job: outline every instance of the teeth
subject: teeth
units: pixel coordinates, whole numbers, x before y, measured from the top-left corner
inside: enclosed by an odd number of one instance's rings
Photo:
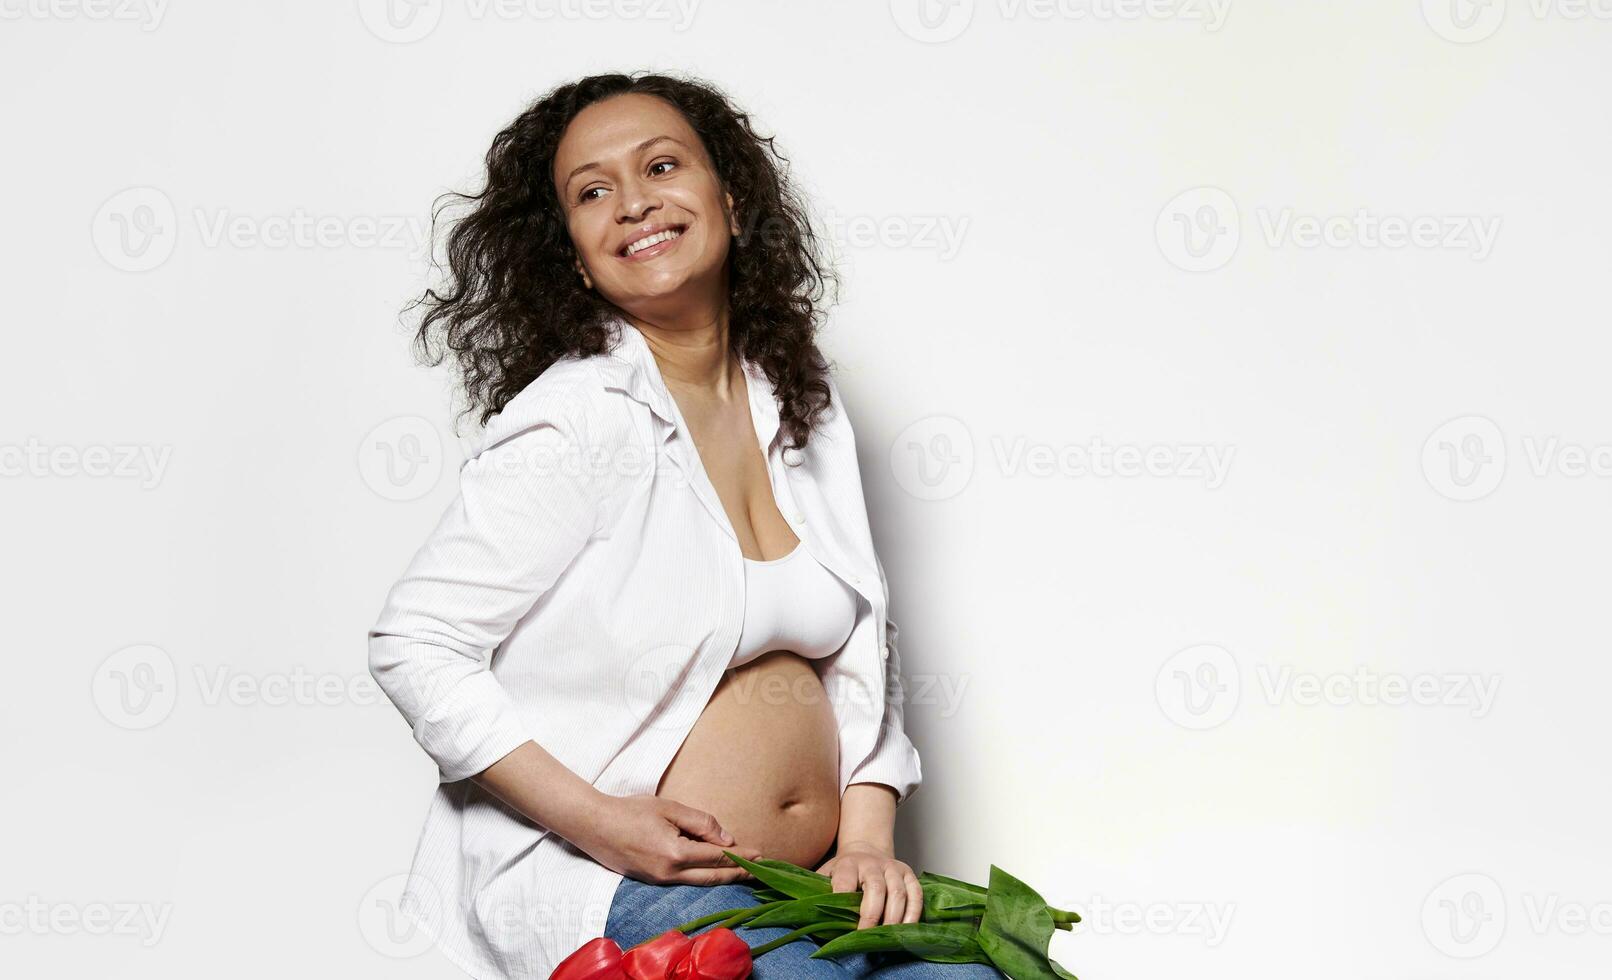
[[[679,237],[681,233],[675,229],[669,229],[636,241],[627,247],[627,254],[630,255],[659,243]]]

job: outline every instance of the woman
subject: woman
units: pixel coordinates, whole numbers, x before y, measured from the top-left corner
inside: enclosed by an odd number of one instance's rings
[[[453,350],[486,430],[461,472],[460,494],[391,592],[370,638],[370,669],[441,771],[402,907],[469,974],[486,977],[542,977],[586,939],[609,934],[625,947],[713,909],[757,904],[746,874],[722,853],[780,858],[830,874],[835,891],[863,890],[860,925],[918,921],[923,898],[912,869],[893,854],[894,811],[921,783],[919,756],[903,732],[902,692],[884,574],[872,547],[851,430],[814,337],[823,278],[810,228],[765,139],[712,87],[666,76],[600,75],[543,96],[497,136],[487,158],[487,184],[448,239],[449,285],[426,293],[419,341]],[[757,977],[940,971],[957,980],[988,968],[927,963],[903,955],[808,961],[815,945],[802,939],[757,960]],[[742,931],[754,946],[787,930]]]

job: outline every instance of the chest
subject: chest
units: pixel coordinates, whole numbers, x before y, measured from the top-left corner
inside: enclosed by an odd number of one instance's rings
[[[758,561],[772,561],[789,554],[800,540],[783,514],[774,485],[776,475],[767,446],[763,446],[752,411],[745,404],[715,405],[685,400],[679,405],[692,468],[700,471],[714,494],[743,557]]]

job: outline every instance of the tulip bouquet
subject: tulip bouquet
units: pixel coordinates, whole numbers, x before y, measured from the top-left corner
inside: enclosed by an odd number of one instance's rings
[[[987,888],[927,871],[918,875],[924,898],[920,921],[858,929],[862,892],[832,892],[831,878],[779,859],[751,861],[725,850],[724,854],[761,882],[753,891],[762,904],[717,912],[677,926],[624,952],[610,938],[593,939],[561,963],[550,980],[745,980],[756,957],[802,937],[826,938],[811,958],[895,951],[933,962],[990,964],[1013,980],[1077,980],[1074,976],[1046,954],[1054,930],[1070,930],[1080,915],[1051,907],[1028,885],[992,864]],[[751,949],[732,929],[787,927],[790,933]],[[713,926],[691,940],[686,933]]]

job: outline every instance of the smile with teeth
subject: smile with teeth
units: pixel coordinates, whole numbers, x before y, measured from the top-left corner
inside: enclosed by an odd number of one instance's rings
[[[682,232],[680,228],[671,228],[638,240],[627,246],[624,251],[625,255],[630,256],[638,252],[663,242],[672,240],[680,236]]]

